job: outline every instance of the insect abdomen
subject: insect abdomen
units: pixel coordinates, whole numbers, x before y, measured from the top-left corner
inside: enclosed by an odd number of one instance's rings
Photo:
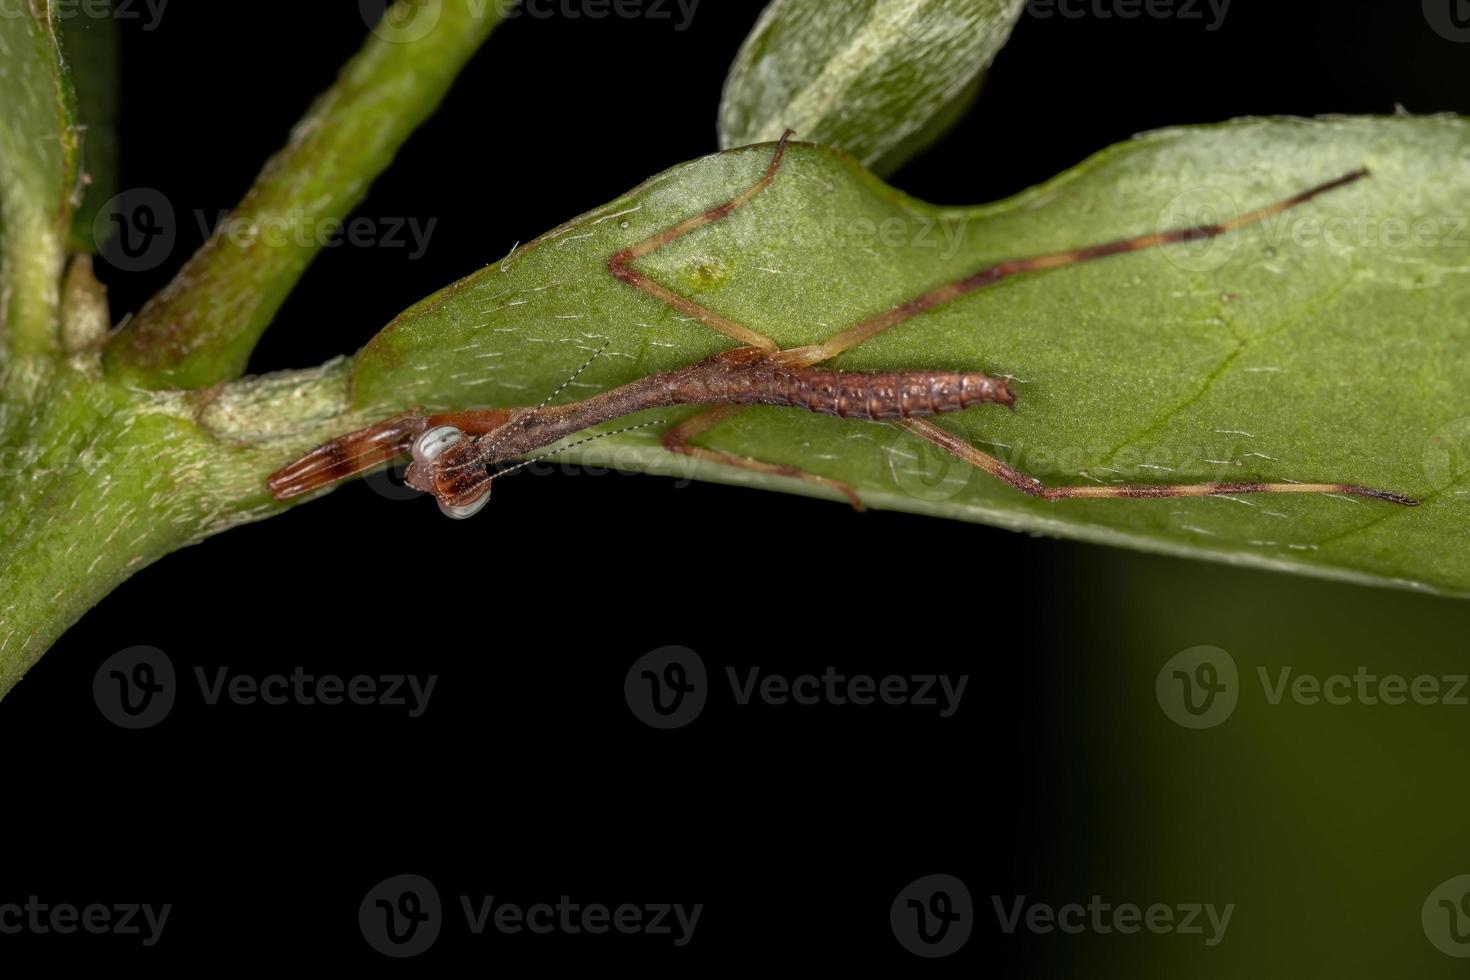
[[[1015,396],[1006,380],[975,372],[846,372],[817,369],[785,369],[776,367],[757,389],[757,403],[790,406],[844,418],[883,420],[935,416],[986,403],[1012,405]]]

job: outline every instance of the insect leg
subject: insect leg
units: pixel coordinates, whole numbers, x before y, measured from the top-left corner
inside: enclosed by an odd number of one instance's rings
[[[669,306],[742,344],[758,348],[768,353],[774,353],[779,347],[773,340],[746,326],[715,312],[688,298],[678,294],[633,268],[631,263],[650,254],[681,237],[724,218],[756,196],[773,182],[784,157],[786,146],[792,133],[788,130],[777,144],[772,159],[763,175],[751,186],[732,199],[672,226],[612,256],[608,264],[609,271],[620,280],[645,292]]]
[[[417,438],[432,428],[451,424],[467,434],[480,434],[492,431],[504,424],[512,410],[497,409],[424,416],[406,413],[332,440],[272,474],[267,484],[274,497],[283,501],[318,490],[408,454]]]
[[[845,495],[855,510],[864,511],[865,505],[855,490],[849,484],[786,465],[770,463],[731,453],[695,446],[691,441],[707,430],[725,421],[742,410],[742,406],[727,405],[713,408],[696,414],[662,433],[661,443],[668,450],[689,457],[738,467],[770,475],[799,479],[834,490]]]
[[[783,350],[774,356],[794,367],[812,366],[855,348],[898,324],[976,290],[1024,273],[1054,269],[1128,253],[1218,237],[1258,223],[1333,190],[1346,186],[1368,176],[1367,169],[1360,169],[1286,199],[1250,212],[1223,223],[1183,228],[1045,255],[1003,261],[922,294],[842,331],[820,344]]]
[[[1177,485],[1105,485],[1048,487],[1041,481],[1017,470],[927,419],[907,419],[896,423],[1023,493],[1049,500],[1076,499],[1148,499],[1268,493],[1336,493],[1376,499],[1407,506],[1418,506],[1418,500],[1392,492],[1339,483],[1323,484],[1251,482],[1223,482]]]

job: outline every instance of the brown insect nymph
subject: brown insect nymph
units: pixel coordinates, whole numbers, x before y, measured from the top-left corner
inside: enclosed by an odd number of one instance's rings
[[[778,143],[764,176],[737,197],[671,227],[611,257],[607,267],[615,277],[743,345],[679,369],[655,374],[565,405],[469,411],[425,416],[408,413],[333,440],[270,476],[269,489],[281,501],[305,494],[409,454],[414,459],[405,476],[408,484],[435,497],[447,515],[466,518],[485,505],[497,467],[532,456],[578,432],[650,408],[694,405],[713,406],[663,432],[662,444],[671,451],[701,459],[813,482],[843,493],[860,510],[863,502],[855,490],[839,481],[793,468],[696,446],[693,440],[750,404],[785,406],[838,417],[894,422],[1024,493],[1051,500],[1079,498],[1133,499],[1267,493],[1341,493],[1413,506],[1418,502],[1401,494],[1337,482],[1288,483],[1242,482],[1171,485],[1106,485],[1047,487],[929,420],[987,402],[1012,407],[1016,398],[1008,380],[977,372],[931,371],[867,373],[818,368],[820,364],[917,315],[1012,276],[1228,234],[1367,176],[1363,169],[1222,224],[1186,228],[1059,253],[1002,262],[918,296],[839,333],[819,345],[781,350],[772,340],[660,285],[631,264],[682,236],[724,218],[756,196],[776,178],[790,133]]]

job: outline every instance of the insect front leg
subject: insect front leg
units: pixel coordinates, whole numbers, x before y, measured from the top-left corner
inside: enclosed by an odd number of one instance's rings
[[[489,433],[505,424],[513,410],[497,409],[430,415],[405,413],[329,441],[271,475],[266,485],[275,498],[283,501],[316,491],[412,453],[416,445],[429,433],[452,428],[466,435]],[[449,433],[440,431],[441,438]]]
[[[673,291],[633,268],[631,264],[672,242],[710,224],[724,219],[762,192],[772,183],[783,161],[787,144],[793,133],[788,129],[777,143],[773,156],[762,176],[752,185],[733,198],[702,213],[663,230],[613,256],[608,263],[608,269],[618,279],[652,296],[668,306],[745,345],[757,348],[767,353],[774,353],[779,347],[772,339]]]
[[[1242,230],[1368,176],[1364,168],[1221,223],[1180,228],[1054,253],[1002,261],[908,299],[814,345],[781,350],[770,339],[656,283],[631,267],[632,262],[683,236],[728,216],[771,184],[782,162],[789,132],[783,136],[765,173],[755,184],[731,200],[673,226],[613,256],[608,267],[615,276],[677,310],[793,369],[809,368],[859,346],[901,323],[990,285],[1026,273],[1047,271],[1133,252],[1210,239]],[[1346,484],[1228,483],[1150,486],[1048,487],[925,420],[912,418],[899,424],[1023,492],[1048,499],[1176,497],[1275,492],[1286,493],[1339,492],[1410,505],[1417,503],[1402,495]],[[692,417],[664,434],[663,443],[670,451],[761,472],[800,478],[841,491],[861,509],[855,490],[845,484],[799,470],[693,445],[694,439],[738,413],[739,407],[724,406]]]
[[[1053,270],[1134,252],[1206,240],[1240,231],[1368,176],[1367,169],[1361,169],[1219,224],[1186,227],[1043,255],[1004,260],[902,302],[834,335],[822,343],[780,351],[774,356],[792,367],[807,367],[829,360],[857,347],[901,323],[983,288],[1022,274]]]
[[[661,302],[742,344],[769,355],[778,351],[778,345],[770,338],[673,291],[633,268],[632,263],[697,230],[727,217],[770,186],[781,167],[792,132],[788,130],[778,142],[766,170],[758,180],[735,197],[702,213],[663,230],[613,256],[608,263],[609,271],[620,280],[652,296]],[[720,406],[699,413],[666,431],[660,439],[664,447],[683,456],[730,465],[762,473],[803,480],[842,493],[858,511],[865,506],[854,489],[845,483],[797,469],[694,445],[692,440],[740,412],[740,406]]]

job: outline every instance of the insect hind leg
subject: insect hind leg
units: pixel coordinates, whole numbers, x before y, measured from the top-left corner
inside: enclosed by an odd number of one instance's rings
[[[1411,507],[1418,506],[1418,500],[1398,493],[1343,483],[1233,482],[1164,485],[1132,484],[1050,487],[1038,479],[1023,473],[996,457],[984,452],[960,437],[926,419],[906,419],[897,424],[1006,484],[1028,495],[1052,501],[1068,499],[1156,499],[1268,493],[1335,493],[1374,499]]]

